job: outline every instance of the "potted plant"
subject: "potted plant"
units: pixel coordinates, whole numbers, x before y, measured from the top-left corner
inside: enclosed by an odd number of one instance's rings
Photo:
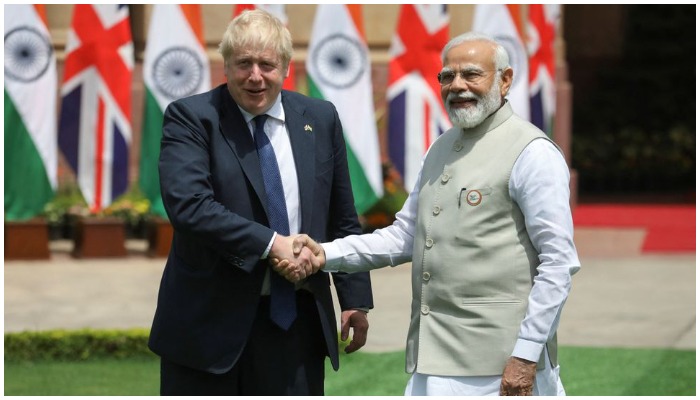
[[[29,260],[50,259],[49,244],[49,233],[47,220],[38,216],[24,221],[4,221],[4,260]]]
[[[76,230],[74,256],[79,257],[121,257],[127,254],[125,243],[127,239],[144,239],[147,235],[147,221],[151,203],[135,188],[129,191],[115,200],[112,204],[96,213],[90,214],[79,219]]]
[[[147,223],[147,234],[148,246],[147,255],[150,257],[167,257],[169,253],[173,236],[173,228],[168,219],[162,217],[155,214],[149,216]]]

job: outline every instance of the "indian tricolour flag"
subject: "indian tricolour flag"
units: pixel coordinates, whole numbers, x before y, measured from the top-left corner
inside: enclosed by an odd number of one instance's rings
[[[4,91],[4,190],[5,220],[25,220],[38,215],[53,196],[57,185],[57,139],[56,116],[57,83],[56,62],[47,26],[43,5],[4,5],[5,58]]]
[[[514,112],[520,117],[526,120],[530,120],[530,100],[528,80],[528,59],[524,41],[521,34],[520,23],[520,8],[518,4],[476,4],[475,9],[472,30],[490,35],[508,51],[510,64],[514,71],[513,82],[507,96]]]
[[[322,4],[317,7],[309,45],[309,51],[306,64],[310,96],[328,100],[336,106],[343,127],[356,210],[361,214],[374,205],[383,194],[381,165],[375,116],[371,76],[371,66],[364,32],[360,5]]]
[[[144,67],[145,98],[139,180],[139,186],[151,203],[152,212],[166,218],[160,191],[158,166],[164,109],[174,100],[209,90],[211,86],[209,62],[203,44],[203,36],[201,12],[201,6],[197,4],[157,4],[153,6],[144,59]]]

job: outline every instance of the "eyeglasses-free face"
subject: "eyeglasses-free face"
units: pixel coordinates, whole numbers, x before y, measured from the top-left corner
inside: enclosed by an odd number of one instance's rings
[[[225,65],[225,73],[229,91],[236,103],[246,111],[254,115],[258,115],[268,110],[273,104],[282,89],[283,82],[288,73],[288,68],[284,67],[279,56],[273,48],[263,48],[253,45],[249,45],[235,51]]]

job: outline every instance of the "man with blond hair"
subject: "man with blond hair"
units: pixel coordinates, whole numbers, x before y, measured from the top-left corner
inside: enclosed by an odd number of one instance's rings
[[[291,235],[303,232],[325,241],[361,232],[353,201],[341,123],[333,104],[282,90],[292,56],[292,38],[283,23],[263,10],[246,11],[229,24],[219,48],[224,60],[227,83],[210,91],[170,103],[165,113],[159,167],[163,203],[174,228],[173,243],[163,274],[148,347],[161,357],[161,395],[324,395],[324,368],[327,355],[336,371],[339,367],[337,325],[331,294],[329,273],[318,273],[293,285],[272,270],[266,258],[291,258]],[[345,352],[353,352],[365,344],[368,327],[366,312],[373,306],[369,274],[336,274],[332,276],[341,308],[341,337],[347,338],[352,329],[353,337]]]

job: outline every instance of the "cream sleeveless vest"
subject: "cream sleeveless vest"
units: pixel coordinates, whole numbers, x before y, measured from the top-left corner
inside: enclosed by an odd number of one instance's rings
[[[427,155],[422,169],[413,252],[412,283],[413,298],[406,352],[406,371],[433,375],[460,376],[501,375],[515,344],[520,324],[524,317],[529,295],[539,260],[527,234],[522,212],[509,196],[509,178],[514,164],[521,152],[533,139],[547,139],[540,130],[513,114],[511,106],[507,103],[477,127],[467,130],[452,128],[438,138]],[[556,366],[556,336],[547,346],[552,363]],[[543,355],[537,368],[544,368]]]

